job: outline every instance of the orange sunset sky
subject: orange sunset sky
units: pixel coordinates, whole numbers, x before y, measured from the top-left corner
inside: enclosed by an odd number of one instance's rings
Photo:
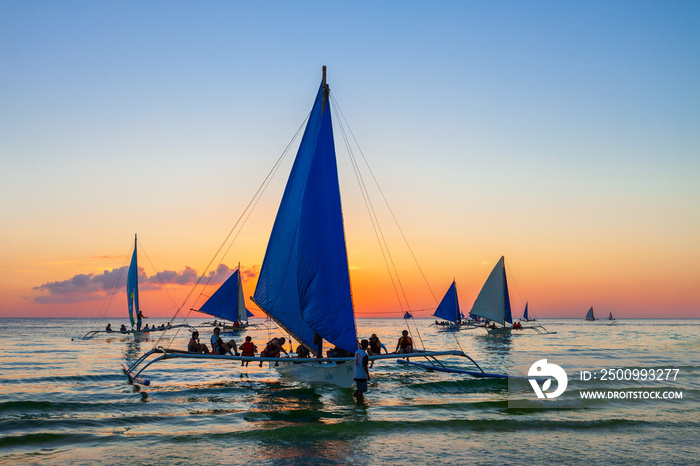
[[[184,310],[201,303],[199,288],[184,302],[197,277],[220,271],[212,283],[219,283],[241,262],[246,296],[252,295],[274,217],[296,149],[294,145],[224,256],[215,254],[308,114],[321,78],[321,65],[327,65],[330,90],[361,149],[354,149],[355,158],[367,160],[382,190],[371,193],[403,287],[398,300],[366,211],[335,114],[334,125],[356,316],[399,317],[408,309],[417,317],[429,317],[454,277],[463,313],[467,313],[494,264],[505,255],[514,315],[519,317],[527,300],[534,316],[582,318],[590,305],[602,316],[611,311],[619,318],[700,318],[700,103],[700,5],[690,2],[602,3],[476,2],[332,2],[319,9],[316,2],[94,3],[1,2],[0,7],[0,267],[0,317],[127,317],[123,286],[108,300],[120,268],[128,266],[137,232],[142,273],[141,304],[149,318],[168,320],[182,304]],[[420,266],[420,271],[393,220],[394,215]],[[248,300],[248,308],[258,316],[263,314]]]

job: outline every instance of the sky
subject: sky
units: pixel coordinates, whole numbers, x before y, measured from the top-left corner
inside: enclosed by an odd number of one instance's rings
[[[246,296],[252,295],[274,217],[294,155],[294,144],[231,244],[224,242],[288,145],[310,111],[325,64],[336,108],[334,122],[354,304],[357,317],[401,317],[405,310],[427,318],[455,279],[463,312],[467,313],[494,264],[504,255],[515,316],[528,301],[533,316],[582,318],[589,307],[621,318],[700,317],[700,6],[694,1],[557,2],[397,1],[21,1],[0,1],[0,317],[126,317],[126,297],[119,276],[128,265],[137,233],[144,314],[168,320],[178,308],[186,312],[214,291],[192,287],[198,281],[217,285],[241,263]],[[341,120],[359,144],[353,155],[367,160],[381,191],[373,202],[386,216],[382,224],[401,285],[392,285],[339,133]],[[263,314],[248,300],[248,306],[258,317]]]

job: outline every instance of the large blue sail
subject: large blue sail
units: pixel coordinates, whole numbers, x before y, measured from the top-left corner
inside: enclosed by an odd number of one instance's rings
[[[138,280],[137,248],[137,241],[135,235],[134,249],[127,276],[127,301],[131,326],[134,327],[135,323],[135,315],[137,315],[139,311]]]
[[[288,332],[311,348],[315,348],[314,339],[315,333],[330,342],[352,352],[357,348],[349,284],[341,210],[330,115],[329,108],[324,109],[324,85],[322,84],[317,94],[274,224],[254,295],[255,303]],[[352,322],[352,338],[344,335],[350,328],[345,314],[349,309]],[[342,330],[328,329],[330,320]],[[320,242],[314,247],[315,240]]]
[[[240,292],[240,277],[239,270],[236,270],[215,292],[201,307],[198,311],[223,319],[233,321],[239,321],[239,307],[242,296]]]
[[[330,112],[327,107],[324,112],[303,198],[298,231],[299,242],[298,257],[298,286],[302,318],[315,332],[334,345],[350,352],[357,351],[357,338],[354,318],[340,194]]]
[[[433,316],[455,323],[459,320],[460,315],[458,299],[456,288],[456,283],[454,280],[453,282],[441,301]]]

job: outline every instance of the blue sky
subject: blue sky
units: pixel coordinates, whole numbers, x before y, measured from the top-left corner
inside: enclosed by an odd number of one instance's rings
[[[81,263],[69,269],[63,264],[129,243],[135,230],[162,247],[163,267],[203,266],[240,212],[304,118],[317,89],[322,65],[328,65],[330,88],[404,224],[435,271],[435,289],[454,276],[464,277],[463,302],[472,300],[480,286],[482,261],[491,267],[502,253],[520,268],[525,286],[547,300],[554,286],[568,290],[572,309],[600,301],[632,310],[664,301],[654,294],[630,305],[620,297],[657,285],[660,292],[688,294],[688,268],[698,277],[700,222],[700,133],[700,3],[687,1],[656,2],[470,2],[328,2],[150,1],[144,2],[0,1],[0,236],[6,292],[18,296],[39,285],[112,265]],[[691,293],[679,307],[697,310],[700,296]],[[631,272],[640,278],[611,284],[612,277]],[[457,250],[448,259],[435,243]],[[566,308],[562,296],[550,309]],[[568,284],[558,280],[567,273],[575,275]],[[272,195],[268,208],[274,210],[278,198]]]

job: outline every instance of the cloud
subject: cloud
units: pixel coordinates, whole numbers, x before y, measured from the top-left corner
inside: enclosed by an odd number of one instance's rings
[[[34,298],[34,302],[43,304],[54,303],[72,303],[93,301],[101,299],[107,295],[119,293],[125,289],[128,266],[119,268],[104,271],[100,274],[78,274],[67,280],[48,282],[32,288],[32,289],[43,294]],[[138,280],[142,290],[157,289],[165,285],[176,285],[183,286],[194,285],[200,276],[195,269],[185,265],[185,269],[178,272],[167,270],[148,276],[143,269],[139,268]],[[209,283],[214,285],[222,283],[235,271],[224,264],[220,264],[216,270],[208,273]],[[242,269],[241,274],[244,281],[257,276],[258,266],[247,269]]]

